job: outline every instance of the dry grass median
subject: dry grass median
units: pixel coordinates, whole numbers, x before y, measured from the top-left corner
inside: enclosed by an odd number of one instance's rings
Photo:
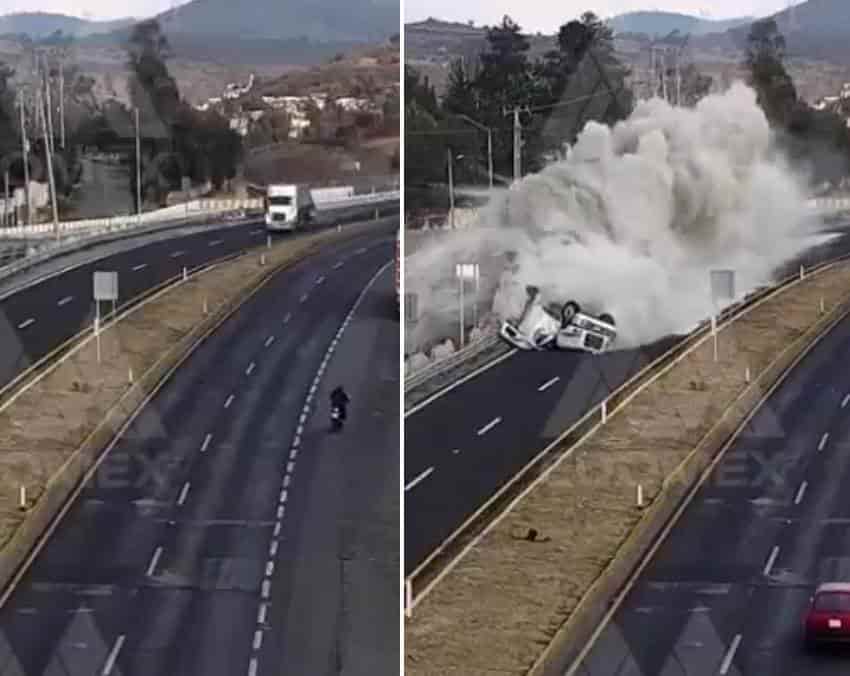
[[[556,636],[573,621],[582,598],[613,569],[656,506],[694,479],[695,473],[685,472],[674,490],[671,474],[692,458],[695,447],[707,459],[718,447],[702,440],[717,437],[717,421],[745,391],[758,393],[745,380],[745,366],[749,366],[752,378],[772,376],[778,356],[791,345],[807,343],[816,323],[826,321],[819,308],[822,297],[828,311],[850,300],[850,264],[841,264],[772,296],[719,333],[719,362],[714,361],[712,340],[705,341],[645,389],[574,450],[473,548],[467,555],[415,608],[405,630],[405,673],[411,676],[442,675],[527,674]],[[635,507],[638,480],[652,506],[644,512]],[[532,542],[522,539],[530,527],[538,530],[541,541]]]

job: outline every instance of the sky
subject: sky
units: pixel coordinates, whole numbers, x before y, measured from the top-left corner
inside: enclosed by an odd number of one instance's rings
[[[505,14],[509,15],[526,31],[551,33],[560,25],[590,9],[604,18],[628,11],[645,10],[658,10],[678,12],[718,19],[746,16],[765,16],[786,8],[790,0],[561,0],[557,1],[547,0],[469,0],[459,4],[456,0],[405,0],[404,7],[405,21],[418,21],[430,17],[463,22],[474,20],[477,25],[498,23]],[[793,5],[801,1],[794,0]]]
[[[0,0],[0,14],[20,12],[42,12],[59,13],[93,19],[113,19],[130,17],[143,18],[157,14],[167,9],[171,8],[172,4],[183,4],[183,2],[174,3],[170,0],[121,0],[117,2],[113,0]]]

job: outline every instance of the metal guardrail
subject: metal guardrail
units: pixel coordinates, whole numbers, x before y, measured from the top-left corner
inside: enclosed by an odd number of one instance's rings
[[[495,334],[486,334],[479,339],[470,343],[463,348],[443,358],[433,362],[406,377],[404,385],[406,395],[411,390],[420,386],[432,378],[458,365],[464,361],[473,357],[499,342],[499,336]]]
[[[712,321],[706,320],[669,350],[617,388],[604,400],[589,410],[504,484],[477,510],[436,548],[405,580],[405,611],[409,617],[413,607],[465,554],[487,529],[491,522],[562,454],[567,452],[597,424],[623,406],[644,382],[709,334]],[[845,254],[813,266],[807,270],[802,266],[799,271],[780,280],[776,283],[758,288],[740,301],[727,307],[719,313],[716,321],[718,330],[736,319],[750,307],[809,275],[817,274],[837,264],[850,260],[850,254]]]

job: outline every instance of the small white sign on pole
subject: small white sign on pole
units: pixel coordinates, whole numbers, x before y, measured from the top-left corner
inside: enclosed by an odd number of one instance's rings
[[[456,276],[459,281],[460,338],[460,347],[462,348],[465,344],[465,320],[464,316],[465,308],[464,294],[465,288],[465,282],[468,280],[473,280],[477,282],[479,273],[479,268],[477,263],[458,263],[456,266]]]
[[[93,276],[94,296],[94,301],[117,301],[118,297],[118,273],[113,271],[95,271]]]

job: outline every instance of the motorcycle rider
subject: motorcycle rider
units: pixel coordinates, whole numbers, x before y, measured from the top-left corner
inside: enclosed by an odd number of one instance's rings
[[[342,422],[346,419],[347,411],[347,406],[350,401],[349,397],[342,386],[340,384],[331,392],[330,397],[331,406],[339,408]]]

